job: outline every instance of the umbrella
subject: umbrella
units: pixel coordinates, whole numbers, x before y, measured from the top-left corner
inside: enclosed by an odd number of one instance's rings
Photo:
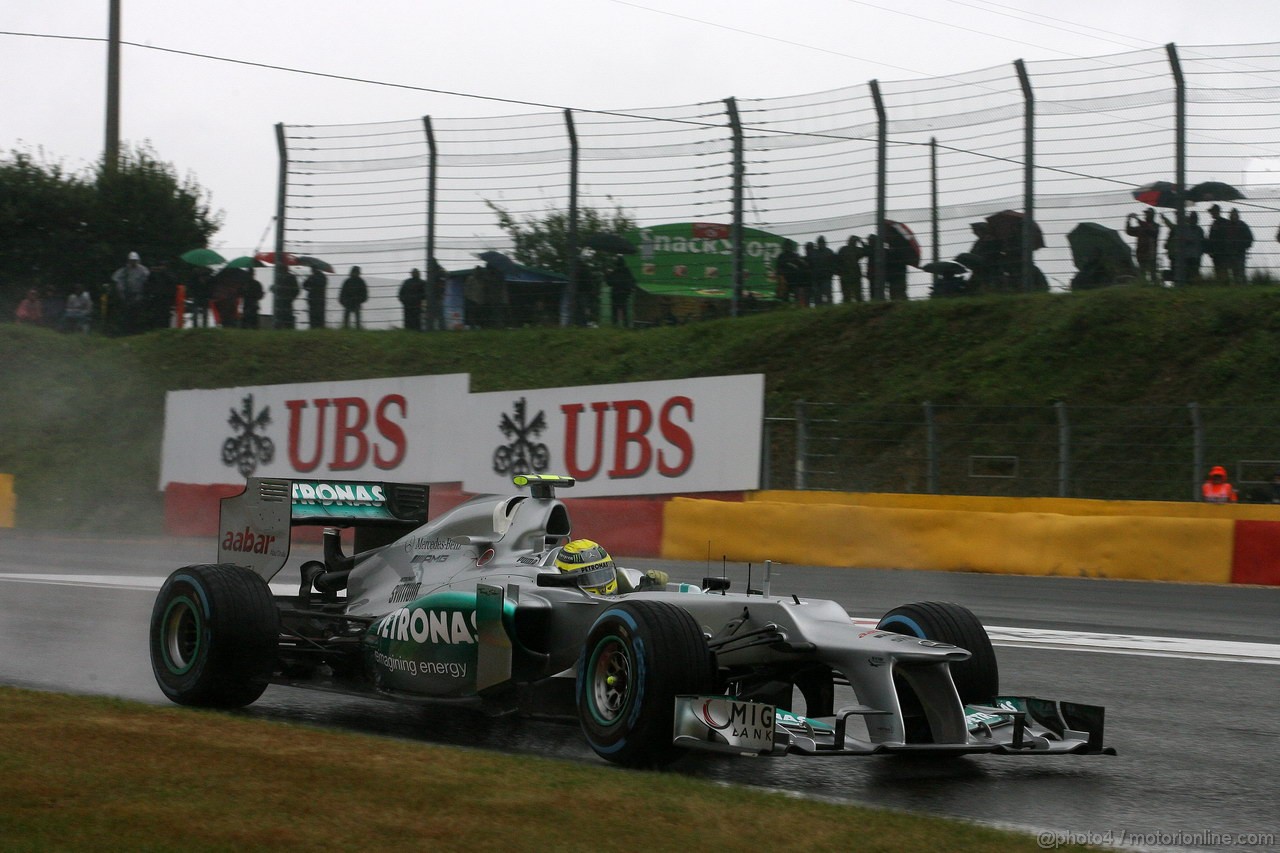
[[[276,261],[276,253],[272,252],[255,252],[254,259],[267,266],[274,266]],[[298,261],[297,257],[289,253],[284,253],[283,260],[286,266],[290,266],[297,265]]]
[[[505,275],[519,271],[519,266],[515,261],[505,254],[501,252],[491,250],[476,254],[476,257],[488,264],[494,267]]]
[[[1130,272],[1135,268],[1131,248],[1118,231],[1107,226],[1092,222],[1084,222],[1078,224],[1066,237],[1071,250],[1073,262],[1078,269],[1083,270],[1092,265],[1099,264],[1115,272]]]
[[[907,264],[914,266],[918,266],[921,259],[921,250],[915,235],[907,225],[903,223],[886,219],[887,246],[893,246],[900,250],[905,250],[907,254]]]
[[[1217,181],[1209,181],[1197,184],[1189,189],[1186,194],[1187,198],[1193,202],[1222,201],[1233,201],[1246,198],[1243,193],[1231,185]]]
[[[1132,195],[1138,201],[1154,207],[1175,208],[1179,207],[1179,197],[1175,185],[1167,181],[1155,181],[1139,187],[1133,191]]]
[[[229,268],[248,268],[262,266],[262,262],[250,256],[240,256],[230,260],[225,264]]]
[[[585,246],[598,251],[611,252],[619,254],[634,254],[638,251],[637,247],[623,236],[607,232],[596,232],[587,236],[584,242]]]
[[[956,261],[937,261],[925,264],[921,267],[922,271],[936,275],[942,276],[953,275],[964,275],[968,270],[963,264]]]
[[[329,263],[318,258],[307,256],[298,256],[295,264],[315,268],[327,273],[333,273],[334,269]]]
[[[196,248],[183,253],[179,256],[181,260],[194,266],[212,266],[225,263],[226,259],[217,252],[207,248]]]
[[[1015,210],[1004,210],[986,217],[984,221],[990,226],[992,235],[1003,241],[1010,242],[1020,241],[1022,236],[1025,217],[1023,213]],[[1033,232],[1032,243],[1033,250],[1041,249],[1045,247],[1042,231],[1038,225],[1033,222],[1032,227]]]

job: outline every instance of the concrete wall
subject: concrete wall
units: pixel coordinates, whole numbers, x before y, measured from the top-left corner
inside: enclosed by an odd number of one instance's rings
[[[875,495],[803,492],[756,492],[739,505],[674,498],[664,512],[662,556],[674,559],[705,559],[707,554],[739,561],[775,561],[861,568],[895,568],[1194,582],[1280,584],[1280,506],[1258,505],[1222,506],[1186,503],[1079,501],[1067,499],[1011,499],[921,495]]]
[[[15,526],[16,498],[13,482],[13,474],[0,474],[0,528],[11,528]]]

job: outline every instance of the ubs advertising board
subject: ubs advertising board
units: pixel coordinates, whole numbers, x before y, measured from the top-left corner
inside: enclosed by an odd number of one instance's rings
[[[574,498],[758,489],[762,431],[764,378],[761,374],[470,394],[467,374],[170,392],[167,396],[160,488],[172,483],[240,485],[248,476],[294,478],[334,477],[405,482],[460,482],[465,490],[478,493],[510,491],[512,476],[523,473],[562,473],[577,478]]]

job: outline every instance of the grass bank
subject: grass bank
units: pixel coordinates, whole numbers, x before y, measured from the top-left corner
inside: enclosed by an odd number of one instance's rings
[[[816,311],[784,311],[744,318],[638,331],[603,329],[532,329],[420,335],[396,331],[249,332],[237,330],[166,330],[123,339],[64,335],[11,325],[0,328],[0,471],[17,475],[19,526],[148,532],[159,529],[158,471],[164,395],[167,390],[460,372],[471,373],[473,391],[487,391],[760,372],[766,375],[766,411],[788,417],[796,400],[888,406],[923,402],[985,406],[1044,406],[1059,400],[1072,405],[1181,406],[1192,400],[1225,407],[1271,403],[1280,367],[1280,287],[1261,285],[1235,288],[1206,287],[1177,290],[1125,287],[1089,292],[842,306]],[[773,454],[785,472],[786,446]],[[1245,436],[1256,424],[1241,422],[1237,431]]]
[[[618,850],[711,850],[737,839],[776,851],[894,851],[935,850],[1013,853],[1041,849],[1033,837],[960,822],[804,800],[755,790],[716,785],[670,773],[646,773],[448,748],[248,719],[234,715],[156,707],[103,698],[67,696],[0,687],[0,822],[7,851],[134,851],[275,850],[348,851],[364,846],[379,850]]]

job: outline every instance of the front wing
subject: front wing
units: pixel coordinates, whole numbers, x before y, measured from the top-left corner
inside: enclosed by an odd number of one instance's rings
[[[1104,709],[1098,706],[1032,697],[1001,696],[990,706],[965,706],[967,733],[964,743],[940,743],[873,742],[852,736],[847,729],[850,718],[890,713],[862,706],[841,709],[831,722],[803,717],[767,704],[718,696],[680,696],[676,698],[673,744],[692,749],[743,755],[861,756],[892,753],[1041,755],[1062,754],[1117,754],[1114,748],[1103,746]]]

